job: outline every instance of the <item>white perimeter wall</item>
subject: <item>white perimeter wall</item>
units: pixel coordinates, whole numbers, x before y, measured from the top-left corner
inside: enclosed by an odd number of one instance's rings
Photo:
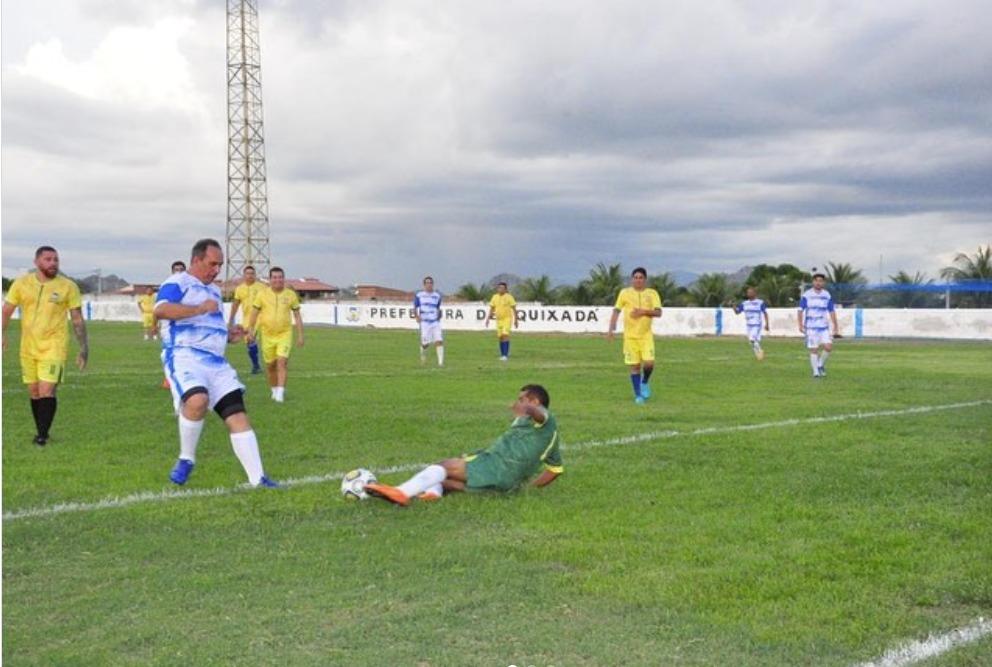
[[[841,334],[850,337],[905,337],[992,340],[992,309],[868,309],[854,308],[837,310]],[[411,306],[405,303],[347,302],[338,304],[321,302],[302,304],[302,315],[305,323],[393,329],[417,329]],[[535,332],[600,333],[607,330],[612,307],[543,306],[536,304],[519,304],[520,333]],[[663,317],[653,321],[653,330],[658,336],[745,335],[744,317],[726,308],[672,308],[664,308]],[[139,312],[134,300],[102,299],[84,302],[83,311],[88,320],[139,321]],[[480,303],[451,305],[444,308],[444,327],[449,330],[483,330],[488,307]],[[768,310],[771,328],[770,336],[799,337],[795,309],[777,308]]]

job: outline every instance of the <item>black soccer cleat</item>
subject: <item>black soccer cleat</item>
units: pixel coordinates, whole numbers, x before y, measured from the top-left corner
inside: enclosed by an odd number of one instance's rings
[[[33,439],[33,443],[39,446],[45,446],[48,441],[48,436],[36,435]]]

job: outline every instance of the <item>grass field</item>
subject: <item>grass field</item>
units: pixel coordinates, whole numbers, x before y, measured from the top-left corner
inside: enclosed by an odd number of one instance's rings
[[[286,404],[271,403],[263,376],[249,376],[243,349],[228,350],[249,389],[248,404],[269,476],[292,482],[282,490],[248,490],[220,421],[210,415],[189,485],[178,491],[166,480],[179,448],[168,393],[160,389],[156,345],[139,340],[137,325],[93,323],[91,369],[67,377],[49,447],[38,449],[13,345],[3,364],[3,663],[11,665],[93,664],[466,665],[849,665],[878,658],[888,649],[992,616],[992,345],[971,343],[839,341],[825,380],[813,381],[800,342],[771,339],[760,365],[741,339],[660,339],[652,400],[636,407],[616,344],[592,337],[516,335],[510,363],[500,364],[493,335],[449,333],[445,369],[419,365],[414,333],[309,328],[306,348],[294,352]],[[381,502],[345,503],[339,496],[338,475],[356,466],[370,467],[388,482],[400,482],[418,465],[485,445],[508,425],[510,400],[527,381],[548,387],[564,441],[565,475],[551,486],[504,496],[460,495],[403,510]],[[992,636],[924,663],[948,666],[992,664]]]

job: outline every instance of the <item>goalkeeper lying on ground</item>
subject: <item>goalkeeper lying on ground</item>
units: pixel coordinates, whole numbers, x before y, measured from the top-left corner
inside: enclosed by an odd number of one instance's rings
[[[531,384],[522,387],[516,400],[511,407],[515,418],[510,427],[488,447],[458,458],[447,459],[426,468],[397,487],[376,483],[366,485],[365,490],[368,494],[402,506],[410,505],[411,499],[436,500],[445,492],[460,491],[511,491],[540,471],[533,484],[540,487],[549,484],[563,472],[560,450],[560,441],[555,418],[548,410],[550,401],[547,391],[540,385]]]

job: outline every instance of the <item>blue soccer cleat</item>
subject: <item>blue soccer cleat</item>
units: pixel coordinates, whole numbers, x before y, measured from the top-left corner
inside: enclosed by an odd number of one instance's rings
[[[826,371],[824,366],[819,366],[818,371],[819,376],[822,377],[826,377]]]
[[[651,397],[652,393],[650,386],[646,383],[642,382],[641,386],[640,395],[642,398],[647,399]]]
[[[645,400],[643,396],[637,396],[634,400],[635,404],[641,405],[645,404]]]
[[[192,461],[180,458],[170,473],[169,478],[174,484],[181,485],[186,483],[195,465]]]
[[[281,488],[280,484],[263,475],[256,486],[256,488]]]

